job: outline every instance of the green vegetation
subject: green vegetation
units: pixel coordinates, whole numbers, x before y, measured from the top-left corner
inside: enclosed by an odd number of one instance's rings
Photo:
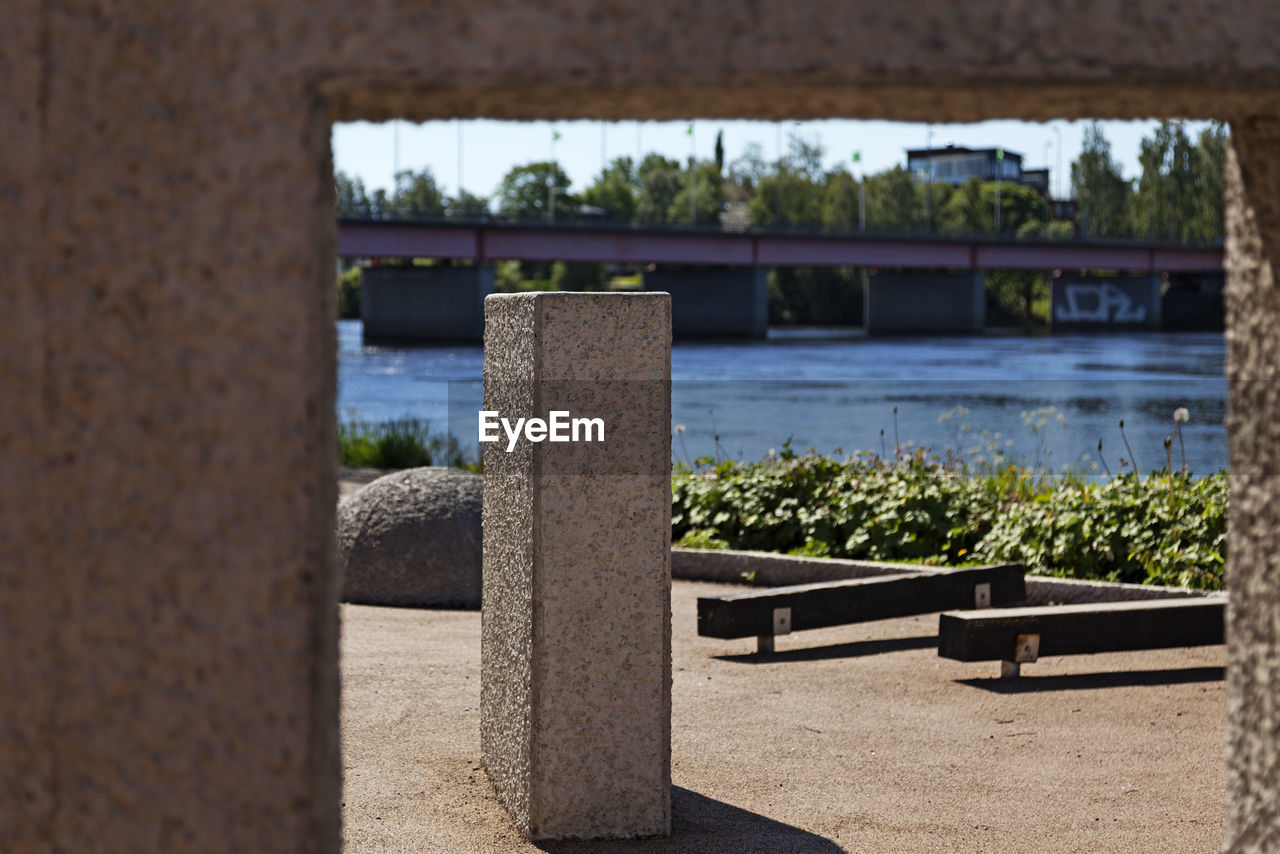
[[[457,197],[447,197],[429,170],[399,172],[393,190],[367,190],[359,179],[337,172],[335,178],[338,214],[346,218],[409,219],[436,217],[485,218],[495,215],[517,221],[591,222],[649,228],[764,229],[851,233],[864,228],[871,232],[970,235],[995,234],[1020,240],[1139,237],[1187,242],[1220,240],[1223,234],[1223,168],[1228,138],[1225,124],[1213,124],[1191,140],[1182,121],[1161,122],[1140,144],[1141,175],[1125,179],[1097,122],[1086,130],[1082,153],[1070,167],[1070,196],[1079,202],[1075,219],[1056,219],[1048,201],[1029,185],[974,179],[960,186],[927,180],[900,165],[864,176],[851,160],[831,168],[822,145],[794,134],[776,160],[767,160],[760,144],[749,144],[739,158],[726,165],[721,137],[713,159],[681,161],[652,152],[637,160],[625,155],[609,161],[589,186],[575,191],[561,164],[546,160],[513,166],[490,198],[461,191]],[[796,268],[771,272],[770,317],[775,325],[860,325],[865,270]],[[1042,329],[1048,325],[1049,271],[994,271],[988,279],[988,318],[992,325]],[[502,292],[534,290],[604,290],[613,276],[636,274],[636,268],[606,269],[600,265],[509,261],[500,263],[496,288]]]
[[[346,319],[357,319],[361,317],[360,309],[362,280],[362,267],[355,266],[338,276],[337,285],[337,313],[339,318]]]
[[[1056,477],[1002,460],[975,467],[949,455],[942,458],[920,450],[889,462],[869,453],[846,458],[794,452],[786,445],[781,455],[754,463],[702,460],[697,468],[678,464],[673,481],[673,540],[682,547],[751,549],[794,554],[949,565],[1018,561],[1037,574],[1214,589],[1222,588],[1226,544],[1227,478],[1224,471],[1205,479],[1170,471],[1142,476],[1130,472],[1106,480],[1079,473]]]
[[[478,471],[479,463],[465,458],[453,437],[430,433],[428,421],[410,416],[386,422],[350,421],[340,423],[338,430],[340,463],[346,466],[390,469],[426,466],[446,466]]]
[[[1023,563],[1035,574],[1213,589],[1223,587],[1228,493],[1226,472],[1199,478],[1172,468],[1176,439],[1169,438],[1165,469],[1142,476],[1130,470],[1109,479],[1083,472],[1050,475],[1044,438],[1054,413],[1045,409],[1024,413],[1024,420],[1040,444],[1032,462],[1017,464],[1002,455],[998,434],[988,438],[988,455],[964,459],[955,452],[903,451],[895,461],[867,452],[847,457],[795,452],[789,444],[760,462],[702,459],[694,466],[678,462],[673,471],[672,533],[675,544],[685,548],[758,550],[817,557],[839,557],[955,566],[1005,562]],[[348,421],[339,425],[340,462],[354,467],[397,468],[438,465],[481,471],[479,461],[465,458],[454,438],[431,433],[425,420],[407,417],[388,422]],[[965,413],[960,408],[944,415],[942,421]]]

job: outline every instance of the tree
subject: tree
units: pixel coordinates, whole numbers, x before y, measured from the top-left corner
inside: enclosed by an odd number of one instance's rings
[[[769,173],[769,167],[764,159],[763,150],[759,143],[751,142],[745,148],[742,155],[729,166],[728,184],[739,189],[738,199],[745,201],[750,199],[755,193],[761,181]]]
[[[879,231],[897,232],[924,230],[924,206],[923,187],[904,167],[899,165],[866,178],[866,203],[868,228]]]
[[[476,219],[489,216],[491,212],[489,208],[489,198],[473,194],[461,188],[457,195],[448,199],[447,204],[447,211],[449,216],[454,217]]]
[[[726,198],[720,172],[714,162],[704,162],[694,166],[695,196],[696,218],[692,225],[718,225],[719,216],[725,205]],[[673,224],[690,224],[689,170],[685,170],[681,179],[681,186],[669,206],[666,221]]]
[[[758,227],[791,228],[815,230],[821,228],[823,217],[823,199],[825,192],[825,180],[821,164],[823,151],[819,145],[809,143],[794,135],[790,137],[788,155],[777,164],[773,172],[761,178],[756,192],[748,207],[752,224]]]
[[[640,190],[637,171],[631,157],[623,156],[614,159],[582,194],[582,202],[602,209],[610,220],[622,223],[630,223],[635,218]]]
[[[987,206],[983,191],[984,183],[979,177],[975,176],[954,191],[944,206],[939,209],[937,216],[939,230],[945,233],[960,234],[975,234],[988,233],[994,230],[994,183],[991,198],[991,206]]]
[[[1227,145],[1229,140],[1226,125],[1220,122],[1216,122],[1201,132],[1195,149],[1196,169],[1193,192],[1197,203],[1193,217],[1185,232],[1187,238],[1194,240],[1216,240],[1222,238],[1224,231],[1223,215],[1225,184],[1224,170]]]
[[[369,205],[369,215],[371,219],[381,220],[392,218],[395,212],[392,200],[388,196],[387,191],[383,188],[378,188],[371,194]]]
[[[832,232],[848,232],[857,230],[859,226],[859,186],[856,178],[846,170],[842,168],[831,172],[826,176],[821,215],[823,231]]]
[[[1132,233],[1132,188],[1130,182],[1122,177],[1119,164],[1112,158],[1110,144],[1104,135],[1099,123],[1095,121],[1085,130],[1083,147],[1080,155],[1071,165],[1071,192],[1078,201],[1081,233],[1087,236],[1107,237],[1124,236]]]
[[[955,234],[984,234],[995,232],[995,210],[998,197],[1000,210],[999,233],[1015,236],[1026,223],[1043,224],[1049,217],[1049,208],[1040,195],[1031,187],[1007,181],[1001,183],[998,192],[996,182],[984,182],[974,176],[965,184],[953,189],[946,185],[940,185],[940,202],[936,218],[939,231]]]
[[[682,189],[681,185],[682,181],[680,164],[676,161],[656,153],[649,153],[642,161],[638,169],[640,189],[636,209],[636,221],[645,224],[666,224],[673,202]]]
[[[563,291],[599,291],[604,289],[607,272],[607,265],[599,263],[557,261],[552,265],[550,279],[553,290]]]
[[[863,320],[864,271],[859,268],[837,267],[778,267],[769,275],[769,312],[772,323],[779,325],[860,325]]]
[[[1198,200],[1195,193],[1195,160],[1193,148],[1182,122],[1162,121],[1153,134],[1141,141],[1139,159],[1142,169],[1134,199],[1134,223],[1136,231],[1149,237],[1171,240],[1183,240],[1188,223],[1194,222]]]
[[[445,196],[428,167],[420,171],[402,170],[395,177],[395,189],[391,204],[394,217],[409,219],[418,219],[443,216],[445,212]]]
[[[337,216],[342,218],[363,219],[371,219],[371,203],[362,180],[358,177],[350,177],[344,172],[338,169],[334,174]]]
[[[715,142],[714,153],[714,158],[717,174],[723,174],[725,153],[723,143],[723,130],[719,130],[717,134]]]
[[[555,189],[555,220],[574,219],[577,215],[578,201],[569,193],[570,179],[558,164],[548,161],[541,161],[514,167],[505,175],[500,185],[497,195],[499,213],[512,219],[548,220],[547,208],[550,183]]]

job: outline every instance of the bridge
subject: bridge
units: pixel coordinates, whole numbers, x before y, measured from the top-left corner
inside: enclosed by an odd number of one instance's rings
[[[807,232],[733,232],[687,229],[635,229],[613,226],[447,221],[372,221],[343,219],[338,222],[338,256],[350,258],[429,258],[483,262],[503,260],[750,266],[836,266],[976,270],[1111,270],[1147,273],[1217,273],[1223,270],[1222,246],[1188,246],[1139,240],[1013,240],[991,236],[853,233],[830,235]]]
[[[1221,313],[1221,295],[1168,296],[1161,291],[1162,274],[1220,275],[1223,267],[1222,246],[1191,246],[1139,240],[1016,240],[994,236],[859,233],[834,235],[799,232],[643,229],[580,223],[556,225],[494,221],[382,221],[338,220],[338,256],[352,258],[465,260],[472,266],[373,268],[366,272],[361,302],[366,339],[480,340],[483,328],[483,296],[493,291],[493,260],[590,262],[658,266],[644,276],[645,289],[671,292],[674,334],[684,337],[763,337],[768,327],[767,269],[778,267],[861,267],[873,269],[864,298],[865,325],[869,332],[979,332],[985,327],[985,270],[1055,271],[1052,301],[1055,319],[1079,325],[1161,327],[1165,308],[1185,316]],[[1074,274],[1100,270],[1134,274],[1088,279]]]

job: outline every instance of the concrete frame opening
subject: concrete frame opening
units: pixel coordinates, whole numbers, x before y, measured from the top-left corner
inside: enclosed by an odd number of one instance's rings
[[[373,5],[354,20],[345,4],[170,8],[162,3],[105,14],[82,6],[18,0],[0,57],[9,85],[0,100],[5,155],[0,162],[0,251],[14,275],[0,295],[0,360],[6,379],[0,425],[7,466],[0,490],[0,750],[0,835],[20,850],[338,850],[340,786],[336,597],[331,542],[334,508],[333,188],[327,137],[332,120],[477,116],[524,118],[870,116],[927,121],[1154,116],[1225,117],[1233,126],[1227,213],[1231,487],[1229,848],[1264,851],[1280,842],[1280,716],[1273,686],[1280,683],[1280,510],[1280,393],[1273,378],[1280,365],[1280,64],[1271,41],[1280,11],[1194,2],[1171,7],[1151,0],[1094,10],[937,3],[892,9],[869,3],[731,7],[660,0],[617,7],[610,16],[575,0],[535,8],[462,3]]]

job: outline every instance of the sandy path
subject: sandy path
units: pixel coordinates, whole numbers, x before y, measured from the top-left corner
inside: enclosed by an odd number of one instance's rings
[[[1048,659],[1023,667],[1027,676],[1013,684],[992,679],[999,666],[939,660],[933,645],[938,618],[927,616],[801,633],[779,640],[779,654],[763,661],[747,654],[755,642],[706,640],[695,635],[695,597],[723,586],[677,581],[673,589],[673,837],[662,841],[529,844],[516,835],[478,765],[479,613],[343,606],[343,720],[346,850],[350,852],[661,851],[1216,851],[1222,839],[1225,810],[1225,647]]]

